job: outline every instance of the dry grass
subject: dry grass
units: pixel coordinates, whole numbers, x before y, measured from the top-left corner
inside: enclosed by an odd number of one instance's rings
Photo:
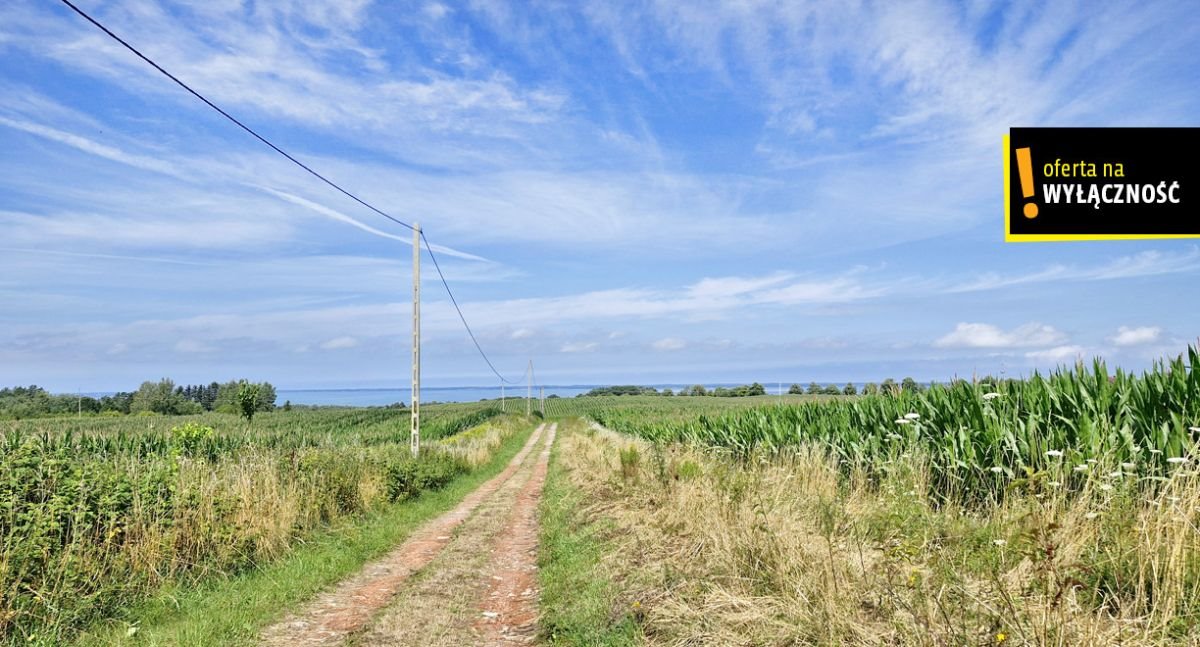
[[[680,446],[662,449],[599,428],[563,435],[560,456],[573,486],[586,492],[590,516],[607,518],[619,529],[609,537],[608,567],[621,574],[629,605],[637,606],[648,641],[657,645],[770,645],[783,644],[996,645],[1200,644],[1194,615],[1200,608],[1200,535],[1196,524],[1200,503],[1200,480],[1184,469],[1147,500],[1147,485],[1128,476],[1114,477],[1098,464],[1084,492],[1063,493],[1053,472],[1019,482],[1004,503],[974,510],[934,506],[928,494],[928,471],[920,456],[900,456],[875,483],[860,473],[847,479],[827,454],[814,448],[741,462]]]

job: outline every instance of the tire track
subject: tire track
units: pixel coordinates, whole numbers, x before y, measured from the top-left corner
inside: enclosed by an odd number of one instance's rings
[[[356,575],[344,581],[333,590],[322,594],[303,610],[266,629],[259,644],[283,647],[312,647],[338,644],[351,634],[367,626],[374,614],[388,604],[403,583],[415,572],[433,560],[451,540],[451,535],[487,497],[491,496],[516,473],[543,435],[546,424],[537,427],[521,450],[501,472],[465,497],[456,507],[425,524],[408,539],[386,556],[366,566]],[[548,448],[542,454],[548,455]]]
[[[528,644],[536,639],[538,614],[537,557],[539,530],[538,509],[548,469],[549,456],[558,425],[552,424],[545,447],[539,456],[532,475],[516,499],[507,526],[501,533],[491,559],[491,576],[488,590],[480,602],[480,611],[474,624],[481,645],[498,645]]]

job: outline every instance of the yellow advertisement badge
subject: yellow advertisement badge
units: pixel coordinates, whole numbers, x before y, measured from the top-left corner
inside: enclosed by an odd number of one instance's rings
[[[1003,139],[1004,159],[1005,238],[1009,242],[1039,242],[1200,237],[1200,170],[1195,159],[1174,153],[1180,150],[1194,150],[1200,142],[1200,128],[1013,128]]]

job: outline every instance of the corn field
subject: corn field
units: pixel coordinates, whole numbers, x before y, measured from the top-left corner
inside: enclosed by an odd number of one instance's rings
[[[799,399],[745,398],[748,402],[730,404],[729,399],[694,397],[633,397],[581,398],[554,404],[565,412],[583,414],[612,429],[659,442],[680,442],[726,449],[741,457],[756,451],[781,452],[802,444],[827,446],[845,468],[876,473],[902,455],[921,454],[930,464],[936,492],[968,499],[996,499],[1017,479],[1047,473],[1061,474],[1068,487],[1082,485],[1095,464],[1118,465],[1147,484],[1194,465],[1196,444],[1200,429],[1200,352],[1190,346],[1187,353],[1142,374],[1108,370],[1101,360],[1029,379],[979,383],[962,382],[931,386],[928,390],[807,402]]]
[[[303,536],[339,520],[436,489],[472,467],[459,456],[428,447],[414,460],[409,449],[409,411],[393,409],[326,409],[268,413],[255,418],[252,426],[232,415],[25,420],[0,424],[0,642],[61,644],[76,631],[132,603],[164,584],[238,572],[279,556]],[[484,422],[499,412],[486,404],[428,406],[423,426],[423,438],[433,441]]]

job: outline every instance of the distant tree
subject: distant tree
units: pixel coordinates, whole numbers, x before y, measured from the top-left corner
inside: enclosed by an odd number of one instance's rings
[[[261,389],[259,384],[252,383],[243,381],[240,385],[237,394],[237,402],[240,414],[247,419],[248,422],[252,422],[254,414],[258,409],[261,395]]]
[[[793,383],[789,388],[787,393],[791,395],[799,395],[804,393],[803,388],[799,384]]]
[[[841,390],[835,385],[831,384],[822,388],[821,393],[824,395],[841,395]]]
[[[842,390],[842,395],[852,396],[857,394],[857,389],[853,383],[847,383]]]
[[[688,394],[692,396],[704,396],[708,394],[706,388],[702,385],[697,384],[690,387]]]
[[[664,388],[661,393],[662,396],[666,396],[669,397],[674,396],[674,391],[670,388]]]
[[[904,392],[914,393],[921,392],[922,388],[912,377],[906,377],[902,380],[901,387]]]
[[[181,394],[177,393],[173,381],[165,377],[157,382],[145,381],[132,396],[130,407],[131,413],[141,413],[148,412],[166,415],[172,415],[177,414],[185,401]]]
[[[747,391],[747,395],[752,396],[759,396],[766,395],[766,391],[764,386],[758,382],[754,382],[748,387]]]
[[[880,384],[880,392],[884,394],[891,395],[898,393],[899,388],[896,383],[892,378],[887,378]]]
[[[282,408],[284,412],[285,411],[291,411],[292,409],[292,405],[290,401],[291,400],[286,400]]]
[[[729,397],[733,396],[733,391],[725,387],[716,387],[710,394],[717,397]]]
[[[807,388],[807,393],[811,395],[816,395],[822,393],[822,387],[814,381],[809,384]]]
[[[878,385],[872,382],[870,382],[865,384],[862,393],[865,395],[874,395],[879,393],[879,389]]]

